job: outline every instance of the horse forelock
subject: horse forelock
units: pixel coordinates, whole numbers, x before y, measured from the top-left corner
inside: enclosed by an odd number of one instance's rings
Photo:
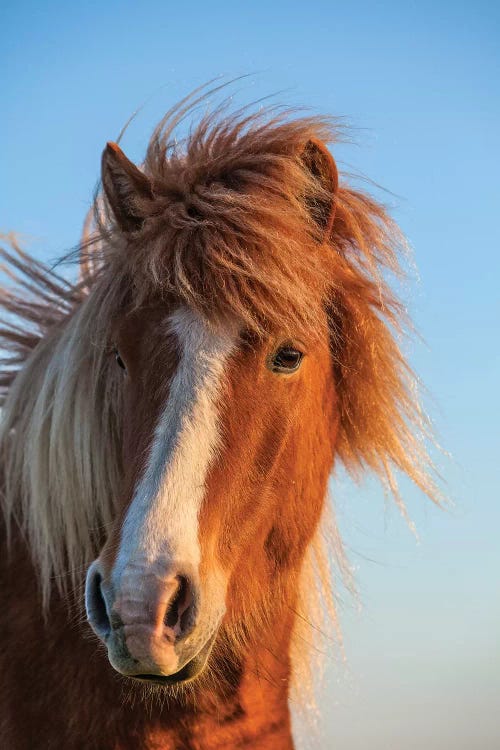
[[[126,286],[133,287],[134,304],[141,305],[152,293],[173,295],[179,303],[197,311],[209,320],[237,318],[246,327],[260,332],[271,327],[295,329],[317,325],[321,302],[328,284],[330,256],[318,248],[316,228],[304,206],[304,195],[322,197],[322,188],[310,179],[300,159],[300,145],[312,137],[329,133],[326,124],[313,118],[288,122],[280,117],[265,124],[263,114],[246,117],[246,123],[229,118],[220,122],[211,118],[204,119],[185,142],[171,143],[172,134],[168,122],[152,138],[144,163],[144,171],[153,186],[153,197],[144,208],[142,227],[131,236],[121,231],[104,196],[97,199],[95,208],[98,228],[87,249],[87,256],[104,275],[110,267],[113,275],[122,274]]]

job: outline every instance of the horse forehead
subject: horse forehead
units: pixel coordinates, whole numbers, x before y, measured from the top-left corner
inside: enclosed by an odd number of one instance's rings
[[[237,322],[229,321],[216,323],[211,322],[195,311],[186,307],[178,307],[168,317],[167,321],[168,329],[175,334],[181,348],[181,354],[185,360],[192,354],[200,352],[206,357],[227,356],[234,348],[239,332],[239,328]],[[206,360],[201,360],[199,364],[204,364]]]
[[[200,350],[204,353],[213,355],[222,354],[233,347],[240,334],[240,325],[236,320],[212,321],[192,308],[180,305],[166,310],[163,305],[156,305],[137,311],[116,324],[116,338],[119,344],[131,353],[142,357],[148,354],[159,353],[160,357],[171,358],[176,355],[189,354]]]

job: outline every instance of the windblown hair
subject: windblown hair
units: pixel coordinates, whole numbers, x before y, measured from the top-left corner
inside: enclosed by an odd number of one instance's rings
[[[416,381],[396,341],[406,322],[404,310],[388,284],[388,274],[402,274],[399,258],[404,243],[380,203],[342,182],[335,196],[335,219],[327,237],[320,237],[313,213],[331,196],[304,166],[302,155],[305,142],[335,140],[335,130],[328,120],[271,112],[205,115],[185,140],[175,140],[175,132],[193,104],[182,102],[163,119],[151,138],[142,169],[153,187],[141,197],[130,196],[130,209],[137,223],[125,234],[103,196],[95,198],[95,233],[79,248],[81,279],[73,285],[22,252],[15,242],[1,253],[16,281],[13,291],[3,290],[0,304],[8,315],[0,331],[1,344],[7,352],[0,376],[2,410],[1,457],[4,474],[3,506],[8,521],[20,523],[29,544],[47,603],[54,580],[61,590],[79,581],[113,515],[115,493],[120,478],[120,388],[109,355],[109,330],[114,319],[124,308],[137,307],[158,296],[179,301],[210,319],[236,318],[259,335],[276,326],[285,331],[314,330],[321,305],[328,311],[340,410],[340,429],[337,452],[346,467],[357,475],[365,466],[377,473],[398,498],[393,468],[404,472],[430,497],[437,495],[425,446],[427,426],[420,409]]]

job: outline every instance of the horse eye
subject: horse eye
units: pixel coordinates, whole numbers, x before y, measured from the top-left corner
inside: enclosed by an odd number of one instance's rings
[[[287,374],[295,372],[299,367],[303,358],[303,353],[288,345],[282,347],[275,353],[270,361],[270,369],[274,372]]]
[[[126,370],[126,367],[117,349],[114,350],[114,351],[116,363],[124,370]]]

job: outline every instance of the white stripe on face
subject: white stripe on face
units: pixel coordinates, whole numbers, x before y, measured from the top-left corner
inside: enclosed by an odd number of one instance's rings
[[[173,562],[197,573],[200,561],[200,551],[198,537],[198,516],[205,489],[207,471],[218,445],[219,436],[216,404],[226,361],[235,345],[236,337],[233,331],[212,331],[199,316],[185,309],[179,309],[169,319],[170,326],[177,336],[181,351],[179,364],[171,383],[169,396],[156,428],[147,466],[137,487],[123,524],[119,550],[112,573],[112,584],[115,590],[135,588],[145,571],[162,577]]]

